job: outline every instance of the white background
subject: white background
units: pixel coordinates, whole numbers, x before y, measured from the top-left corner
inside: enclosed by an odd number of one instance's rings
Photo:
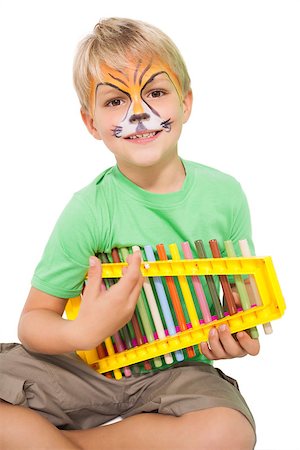
[[[299,363],[298,317],[299,299],[299,168],[300,71],[299,60],[300,32],[300,1],[196,1],[186,0],[181,2],[161,1],[143,2],[115,0],[107,3],[99,1],[5,1],[1,1],[0,21],[1,63],[0,77],[1,115],[1,272],[2,276],[0,328],[0,342],[17,341],[16,328],[20,312],[30,286],[31,276],[58,215],[72,194],[88,183],[99,173],[114,162],[110,153],[86,132],[79,115],[79,105],[72,84],[72,62],[77,42],[91,31],[98,19],[111,16],[121,16],[145,20],[163,29],[176,43],[184,56],[190,72],[195,99],[193,115],[184,129],[180,144],[180,156],[215,167],[238,178],[246,191],[252,213],[254,239],[258,256],[272,255],[287,306],[287,311],[283,318],[273,323],[274,333],[270,336],[261,335],[262,348],[259,356],[217,363],[220,367],[239,380],[240,387],[256,418],[258,434],[257,450],[299,450],[299,375],[294,365]]]

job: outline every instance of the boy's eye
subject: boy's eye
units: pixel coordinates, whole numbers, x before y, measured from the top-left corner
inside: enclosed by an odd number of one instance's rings
[[[116,98],[106,102],[105,105],[105,106],[112,107],[119,106],[124,103],[124,100],[119,98]]]
[[[149,96],[152,98],[157,98],[162,96],[166,93],[164,91],[160,90],[156,89],[158,90],[154,90],[149,93]]]

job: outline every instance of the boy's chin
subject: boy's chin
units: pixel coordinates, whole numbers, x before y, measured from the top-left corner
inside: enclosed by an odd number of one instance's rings
[[[142,151],[132,157],[120,160],[116,159],[117,161],[120,165],[125,163],[128,166],[136,167],[137,168],[150,168],[154,166],[156,166],[162,163],[162,155],[150,151],[146,152]]]
[[[127,163],[133,167],[140,168],[150,168],[154,166],[159,165],[160,161],[160,159],[158,158],[146,158],[148,159],[142,158],[134,158],[136,159],[132,159]]]

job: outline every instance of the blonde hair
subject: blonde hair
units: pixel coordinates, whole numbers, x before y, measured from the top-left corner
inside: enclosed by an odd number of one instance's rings
[[[113,68],[121,70],[127,67],[129,57],[137,60],[145,56],[150,58],[154,57],[158,57],[167,64],[177,77],[182,89],[183,95],[187,94],[190,88],[190,78],[184,61],[179,51],[171,39],[159,29],[151,25],[141,21],[123,18],[108,18],[98,22],[94,28],[93,33],[86,36],[80,43],[74,61],[73,75],[75,88],[82,107],[88,111],[91,91],[91,86],[102,81],[101,77],[100,64],[105,64]]]

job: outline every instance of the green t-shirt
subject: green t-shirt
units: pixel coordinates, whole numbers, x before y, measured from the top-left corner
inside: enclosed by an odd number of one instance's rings
[[[254,251],[251,234],[250,216],[246,198],[240,185],[234,178],[215,169],[193,162],[182,160],[187,175],[180,191],[164,194],[156,194],[141,189],[124,176],[115,165],[102,173],[89,185],[75,194],[63,211],[56,224],[32,279],[32,285],[38,289],[52,295],[64,298],[74,297],[80,294],[89,263],[89,257],[102,252],[109,253],[114,248],[151,245],[155,251],[156,244],[163,243],[168,254],[168,244],[176,243],[181,251],[181,242],[190,241],[194,257],[198,257],[193,244],[195,240],[202,239],[206,248],[207,256],[211,255],[208,243],[210,239],[217,239],[223,256],[225,257],[224,240],[232,240],[237,254],[240,255],[238,240],[247,239],[251,250]],[[203,361],[203,355],[197,358]]]

